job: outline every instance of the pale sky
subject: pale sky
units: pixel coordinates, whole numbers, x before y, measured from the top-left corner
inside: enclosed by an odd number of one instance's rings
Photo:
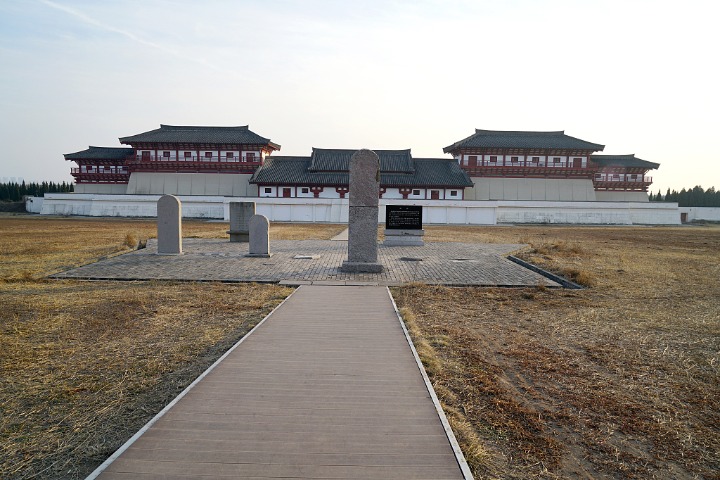
[[[458,0],[377,1],[281,0],[194,1],[0,0],[0,142],[5,152],[0,177],[22,177],[27,181],[71,181],[71,166],[61,155],[94,146],[120,146],[118,138],[169,125],[249,125],[251,130],[282,145],[281,155],[309,155],[312,147],[339,148],[411,149],[415,157],[446,157],[441,148],[472,134],[475,128],[494,130],[563,130],[569,135],[606,146],[605,154],[629,154],[662,165],[649,173],[654,178],[653,191],[696,186],[720,188],[720,151],[715,144],[720,135],[720,3],[707,0],[664,1]]]

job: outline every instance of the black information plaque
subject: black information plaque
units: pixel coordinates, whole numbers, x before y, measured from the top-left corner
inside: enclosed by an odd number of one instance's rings
[[[422,206],[412,206],[390,205],[386,205],[386,229],[419,230],[423,229],[422,222]]]

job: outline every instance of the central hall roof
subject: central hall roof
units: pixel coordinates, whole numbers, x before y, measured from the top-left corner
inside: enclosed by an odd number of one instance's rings
[[[161,128],[138,134],[120,138],[120,143],[126,144],[143,143],[171,143],[194,144],[241,144],[266,145],[276,150],[280,150],[280,145],[273,143],[269,140],[249,130],[249,126],[234,126],[230,127],[214,126],[174,126],[161,124]]]
[[[348,172],[349,168],[350,160],[353,154],[359,150],[355,149],[323,149],[313,147],[309,169],[310,171],[319,172]],[[409,148],[405,150],[373,150],[378,156],[380,160],[380,172],[410,173],[414,170],[413,161]]]
[[[285,157],[271,156],[266,158],[262,166],[258,169],[249,182],[253,184],[340,186],[345,186],[349,184],[349,171],[311,171],[312,157]],[[380,184],[384,186],[427,186],[457,188],[471,187],[473,183],[454,159],[413,159],[414,169],[411,173],[393,172],[381,172]]]
[[[537,131],[500,131],[476,129],[474,134],[443,149],[444,153],[451,153],[462,148],[508,148],[531,149],[558,149],[581,150],[600,151],[604,150],[604,145],[592,143],[567,135],[562,131],[541,132]]]
[[[104,147],[90,146],[88,149],[73,153],[64,154],[64,158],[67,160],[110,160],[121,161],[133,153],[133,149],[126,147]]]
[[[591,160],[601,166],[606,167],[618,166],[623,167],[635,167],[651,169],[659,169],[660,164],[651,162],[637,158],[634,154],[627,154],[623,155],[592,155]]]

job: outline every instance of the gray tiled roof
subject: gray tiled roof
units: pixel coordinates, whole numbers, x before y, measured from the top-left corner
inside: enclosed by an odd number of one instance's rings
[[[659,168],[660,164],[651,162],[637,158],[634,154],[627,154],[625,155],[592,155],[591,159],[595,163],[603,167],[619,166],[624,167],[635,167],[651,169],[655,169]]]
[[[249,182],[254,184],[344,186],[349,184],[349,172],[318,172],[309,170],[311,163],[311,157],[278,157],[272,156],[266,158],[263,165],[256,171]],[[461,169],[455,160],[449,159],[414,159],[413,163],[415,168],[412,173],[381,173],[381,186],[430,186],[454,188],[470,187],[473,185],[466,173]]]
[[[596,144],[569,136],[562,131],[541,132],[529,131],[496,131],[476,129],[474,134],[443,149],[444,153],[451,153],[462,148],[513,148],[560,149],[583,150],[600,151],[604,150],[604,145]]]
[[[133,149],[125,147],[102,147],[90,146],[88,149],[73,153],[64,154],[64,158],[67,160],[112,160],[121,161],[133,153]]]
[[[320,172],[348,172],[350,160],[356,149],[329,149],[313,148],[309,170]],[[380,166],[381,172],[403,172],[408,173],[412,172],[414,167],[410,151],[410,148],[405,150],[373,150],[380,157]]]
[[[414,185],[460,187],[472,187],[473,185],[466,172],[462,170],[456,161],[452,159],[417,158],[413,160],[415,167],[414,174],[410,175],[394,174],[381,174],[381,183],[388,185],[395,185],[399,186],[406,185],[410,186]]]
[[[249,130],[248,126],[223,127],[207,126],[181,126],[161,125],[160,128],[135,135],[119,138],[120,142],[124,144],[145,143],[173,143],[196,144],[241,144],[266,145],[274,149],[279,150],[281,146]]]

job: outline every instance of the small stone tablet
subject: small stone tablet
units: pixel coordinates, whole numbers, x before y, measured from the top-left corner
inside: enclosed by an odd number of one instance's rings
[[[249,221],[249,250],[248,257],[255,257],[268,258],[272,256],[269,247],[269,220],[263,215],[253,215]]]
[[[181,203],[179,199],[172,195],[164,195],[157,201],[157,228],[158,248],[157,253],[160,255],[178,255],[182,254],[182,218]]]

